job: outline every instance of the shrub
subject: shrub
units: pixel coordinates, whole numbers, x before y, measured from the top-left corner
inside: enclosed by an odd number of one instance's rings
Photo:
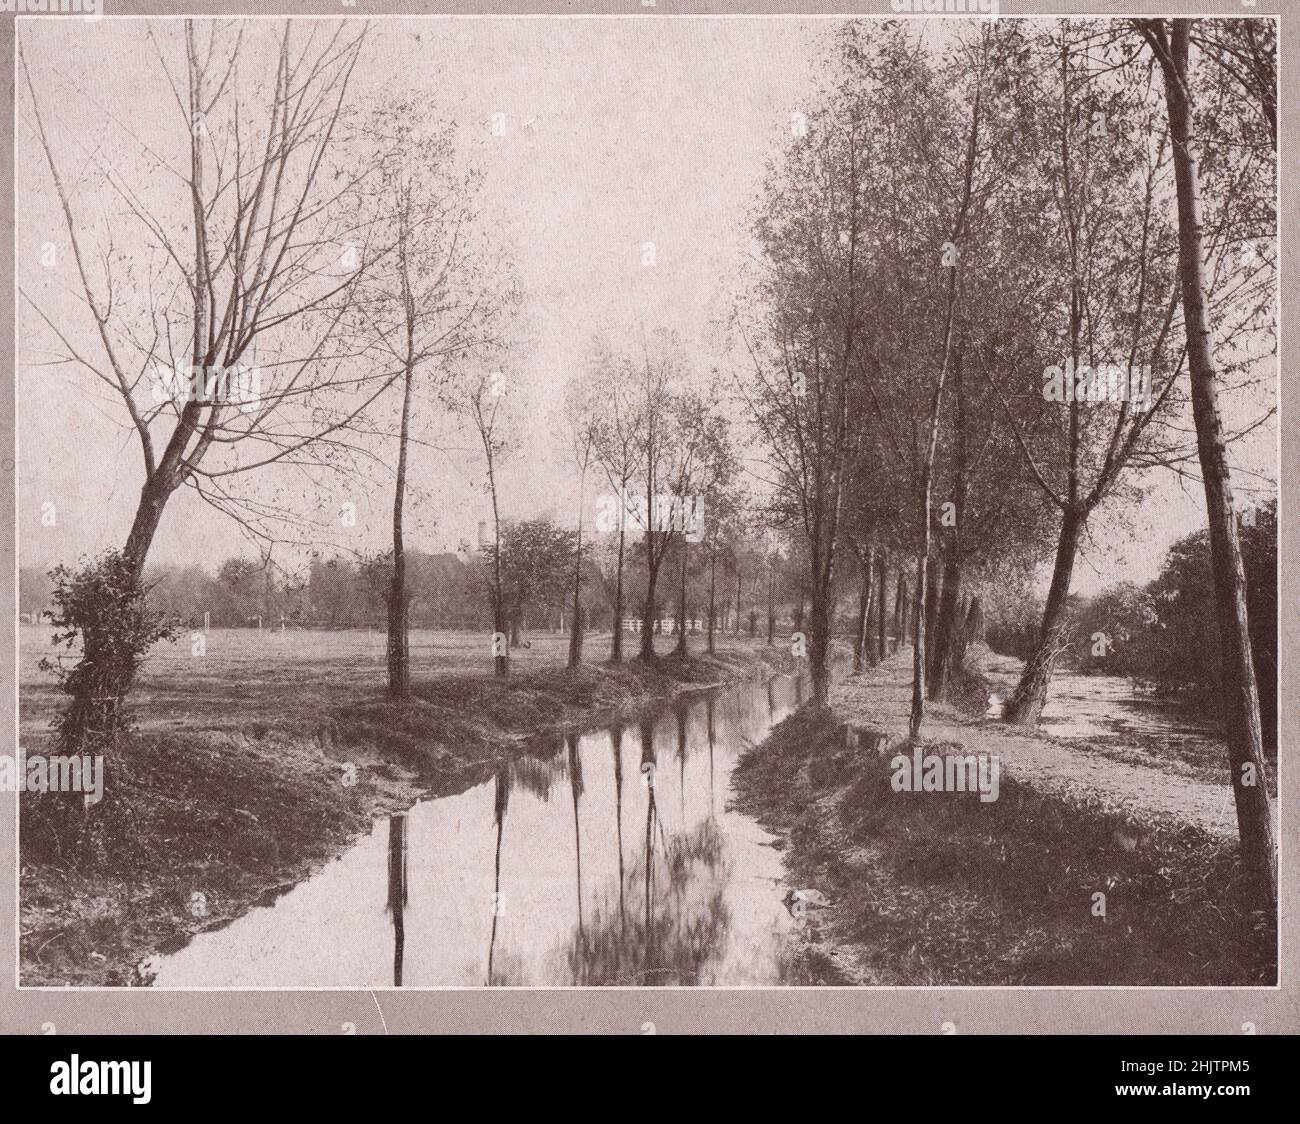
[[[87,746],[113,742],[130,725],[125,700],[140,665],[154,642],[175,637],[175,626],[147,607],[147,590],[133,566],[120,552],[110,551],[76,569],[60,565],[50,571],[55,609],[53,644],[71,651],[79,646],[81,656],[72,668],[65,666],[62,656],[42,659],[40,667],[57,675],[60,687],[72,700],[54,721],[64,752],[82,752]]]

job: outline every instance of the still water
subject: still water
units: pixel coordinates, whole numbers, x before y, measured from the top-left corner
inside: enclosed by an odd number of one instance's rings
[[[1164,743],[1204,747],[1215,752],[1222,748],[1222,734],[1215,720],[1184,701],[1139,690],[1128,678],[1077,673],[1059,667],[1053,676],[1047,700],[1040,717],[1040,728],[1046,733],[1062,739],[1133,746],[1154,740]],[[999,717],[1006,698],[1012,694],[1020,677],[1020,661],[1007,657],[997,657],[983,668],[991,687],[987,716]]]
[[[780,982],[783,949],[795,924],[784,903],[782,858],[755,820],[727,808],[730,774],[738,756],[803,701],[800,681],[780,677],[678,700],[639,719],[564,739],[501,766],[494,777],[460,794],[422,801],[403,814],[379,820],[370,835],[269,906],[256,908],[221,929],[198,935],[180,951],[156,961],[155,987],[303,987],[615,985],[759,985]]]

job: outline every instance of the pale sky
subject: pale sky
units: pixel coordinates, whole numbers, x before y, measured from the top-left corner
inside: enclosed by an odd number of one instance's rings
[[[374,22],[353,96],[364,103],[398,87],[459,128],[463,154],[483,171],[483,221],[515,263],[523,297],[518,333],[527,343],[507,360],[527,402],[520,407],[527,447],[507,470],[503,493],[506,516],[573,515],[572,475],[555,450],[549,418],[565,383],[582,362],[597,330],[634,345],[640,324],[677,330],[703,376],[720,348],[714,322],[725,314],[753,246],[746,223],[765,169],[789,135],[791,114],[805,108],[813,87],[819,45],[837,21],[792,19],[651,19],[385,19]],[[86,375],[31,366],[49,337],[26,309],[20,317],[19,421],[19,528],[22,565],[44,565],[123,544],[143,474],[135,436],[115,426],[122,408],[85,395]],[[177,132],[176,111],[139,20],[25,20],[21,32],[64,168],[88,214],[106,205],[86,167],[87,146],[100,144],[116,158]],[[17,131],[19,283],[53,316],[80,319],[77,338],[89,340],[87,314],[63,295],[72,279],[40,265],[42,244],[53,241],[65,262],[66,234],[30,124],[20,118]],[[1098,547],[1076,567],[1075,591],[1087,592],[1121,576],[1143,581],[1155,575],[1165,545],[1203,522],[1203,495],[1165,478],[1142,510],[1126,513],[1138,538],[1121,548],[1104,515],[1097,521]],[[478,458],[415,451],[411,480],[425,490],[410,506],[408,546],[423,550],[453,549],[488,513]],[[152,554],[153,561],[215,564],[231,554],[251,552],[232,524],[182,491],[170,502]],[[390,495],[387,478],[377,478],[372,497],[328,489],[334,502],[356,502],[359,526],[339,539],[359,549],[387,545]],[[1268,428],[1241,455],[1256,468],[1272,464],[1275,430]],[[493,114],[505,114],[506,136],[492,135]],[[55,526],[42,524],[43,503],[57,508]],[[646,242],[654,243],[655,266],[641,264]],[[439,420],[416,415],[417,428]]]

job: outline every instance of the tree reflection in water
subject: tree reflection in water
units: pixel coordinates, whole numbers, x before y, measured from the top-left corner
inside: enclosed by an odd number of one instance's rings
[[[494,984],[494,967],[498,921],[503,911],[503,901],[501,895],[501,849],[504,825],[508,806],[512,775],[512,769],[507,765],[503,765],[497,769],[495,780],[494,813],[495,841],[494,866],[494,887],[491,905],[492,915],[488,954],[487,981],[488,987]]]
[[[716,819],[716,800],[714,774],[714,756],[716,739],[714,705],[714,696],[711,692],[705,699],[706,713],[706,730],[708,745],[709,779],[709,792],[710,802],[709,815],[710,819]]]
[[[662,848],[656,848],[656,812],[652,793],[647,813],[645,852],[627,873],[630,884],[644,891],[645,914],[623,919],[602,904],[574,939],[567,958],[573,985],[639,985],[664,986],[708,983],[708,966],[723,953],[731,919],[724,890],[730,871],[724,856],[724,843],[714,820],[705,820],[685,834],[668,837]]]
[[[394,934],[393,985],[401,987],[404,955],[404,924],[405,908],[408,902],[407,857],[407,817],[405,813],[396,813],[389,818],[388,861],[388,891],[386,909],[392,919]]]
[[[577,735],[571,734],[567,737],[568,767],[572,799],[574,831],[576,874],[577,900],[577,924],[580,935],[583,929],[582,880],[582,861],[579,800],[583,790],[581,767]]]
[[[611,743],[614,767],[616,839],[618,851],[618,902],[620,926],[624,927],[626,923],[625,900],[625,872],[622,825],[623,782],[622,767],[622,748],[623,726],[616,723],[611,728]]]

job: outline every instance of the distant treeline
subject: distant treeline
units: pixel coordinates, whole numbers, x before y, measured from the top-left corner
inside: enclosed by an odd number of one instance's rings
[[[214,573],[201,566],[155,565],[146,570],[149,604],[184,627],[202,625],[205,614],[211,627],[279,626],[336,629],[385,626],[393,571],[390,553],[363,556],[315,554],[307,564],[294,567],[238,555],[221,562]],[[545,518],[507,523],[502,555],[504,612],[514,642],[525,630],[566,628],[570,609],[577,552],[575,534]],[[769,583],[783,624],[801,617],[797,604],[797,584],[788,561],[734,543],[720,553],[714,566],[698,547],[686,555],[686,617],[699,627],[707,618],[711,585],[717,628],[756,630],[760,616],[766,623]],[[420,628],[490,630],[492,622],[492,546],[476,553],[405,552],[411,627]],[[581,598],[588,628],[609,629],[613,625],[614,571],[609,551],[584,549]],[[46,570],[28,566],[20,570],[19,615],[30,622],[52,608],[52,584]],[[637,615],[645,593],[644,555],[637,546],[629,548],[624,583],[629,617]],[[682,583],[676,580],[656,598],[665,618],[676,616]]]
[[[314,557],[304,571],[296,574],[246,557],[233,557],[220,564],[215,575],[199,565],[150,567],[146,576],[150,606],[187,625],[202,624],[205,612],[212,627],[256,627],[259,616],[267,626],[284,620],[289,626],[319,628],[383,627],[386,615],[386,595],[392,567],[387,558]],[[484,630],[492,618],[482,589],[480,558],[449,553],[406,552],[413,627]],[[51,583],[44,570],[25,568],[20,571],[20,613],[25,619],[50,606]],[[546,607],[532,606],[533,615],[540,620],[546,615]]]

